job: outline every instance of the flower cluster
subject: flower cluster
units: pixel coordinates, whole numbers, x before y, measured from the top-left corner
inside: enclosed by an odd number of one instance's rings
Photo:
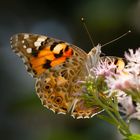
[[[140,120],[140,48],[135,51],[129,48],[129,52],[124,55],[125,56],[124,60],[120,58],[114,57],[100,57],[98,62],[97,63],[93,63],[93,67],[90,66],[88,70],[89,74],[89,77],[86,77],[86,79],[84,83],[84,89],[86,89],[85,96],[85,101],[90,104],[90,106],[94,105],[95,104],[99,106],[104,110],[106,111],[109,117],[105,116],[101,117],[102,119],[107,120],[111,120],[111,123],[115,125],[123,135],[127,136],[132,134],[130,133],[129,126],[125,123],[124,119],[128,122],[132,119],[136,119]],[[90,61],[93,62],[95,61]]]
[[[135,51],[135,52],[131,49],[130,48],[129,53],[125,53],[125,59],[127,62],[127,63],[121,71],[113,76],[110,76],[106,77],[106,82],[109,88],[111,93],[115,90],[119,93],[120,91],[125,93],[127,95],[131,97],[134,102],[139,102],[140,104],[140,48]]]

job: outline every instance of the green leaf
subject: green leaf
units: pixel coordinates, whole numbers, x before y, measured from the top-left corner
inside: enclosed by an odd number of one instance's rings
[[[140,134],[133,134],[131,136],[127,136],[129,137],[123,140],[140,140]]]

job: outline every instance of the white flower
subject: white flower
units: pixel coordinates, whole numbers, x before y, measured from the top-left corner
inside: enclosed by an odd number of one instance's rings
[[[113,76],[109,76],[105,78],[107,79],[105,80],[108,86],[111,90],[120,90],[125,91],[123,90],[130,87],[128,86],[132,85],[130,84],[132,77],[132,75],[126,74],[122,72],[120,72],[120,73]]]
[[[125,57],[128,62],[126,66],[127,67],[125,67],[128,72],[133,74],[137,76],[138,75],[140,74],[140,48],[138,48],[135,52],[131,49],[129,49],[129,53],[125,53]]]
[[[123,113],[128,120],[132,119],[136,119],[140,120],[140,103],[134,103],[131,96],[126,96],[128,95],[123,92],[120,92],[117,98],[118,99],[119,107],[119,112]]]
[[[129,116],[133,113],[135,112],[135,107],[133,103],[132,98],[131,96],[127,96],[124,92],[123,95],[119,96],[118,97],[119,108],[119,112],[123,113],[127,116]]]
[[[129,53],[125,53],[125,56],[126,60],[132,63],[132,62],[137,63],[139,63],[140,65],[140,48],[138,48],[135,52],[134,54],[134,51],[131,49],[129,49]]]

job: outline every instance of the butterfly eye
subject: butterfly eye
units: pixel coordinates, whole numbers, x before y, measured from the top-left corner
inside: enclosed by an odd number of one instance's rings
[[[63,100],[62,97],[58,96],[57,96],[55,100],[55,101],[57,104],[61,104]]]

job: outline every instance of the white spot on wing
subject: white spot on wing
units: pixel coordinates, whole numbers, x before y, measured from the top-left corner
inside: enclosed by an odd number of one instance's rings
[[[49,109],[55,113],[55,110],[53,108],[49,108]]]
[[[76,117],[72,114],[71,116],[74,118]]]
[[[78,116],[77,119],[82,119],[84,117],[82,116]]]
[[[23,45],[23,48],[26,49],[27,48],[26,45]]]
[[[44,105],[45,107],[49,109],[50,108],[46,105]]]
[[[48,38],[44,36],[43,36],[42,36],[38,37],[38,38],[34,43],[35,46],[38,47],[42,45],[40,44]]]
[[[64,44],[58,44],[58,46],[57,44],[53,50],[53,52],[58,54],[60,51],[61,50],[67,45]]]
[[[32,53],[32,49],[30,48],[28,48],[26,49],[27,53]]]
[[[59,112],[56,114],[67,114],[64,112]]]
[[[84,118],[91,118],[89,116],[85,116]]]
[[[34,46],[38,47],[41,46],[41,42],[36,41],[35,43],[34,41]]]

